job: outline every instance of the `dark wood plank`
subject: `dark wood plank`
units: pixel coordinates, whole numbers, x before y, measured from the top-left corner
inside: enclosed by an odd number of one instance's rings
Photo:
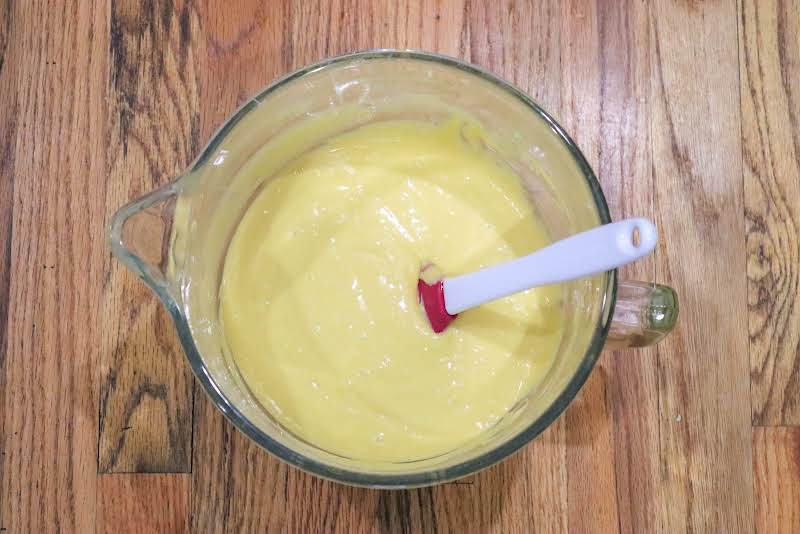
[[[781,533],[800,532],[800,427],[774,427],[772,428],[754,428],[753,433],[753,475],[755,483],[755,524],[757,533]]]
[[[186,474],[107,474],[99,477],[97,500],[97,534],[103,534],[185,534],[189,532],[190,475]]]
[[[752,406],[752,420],[755,425],[800,425],[800,1],[741,0],[739,4],[739,30],[743,159],[745,182],[746,233]]]
[[[742,467],[751,462],[747,341],[746,279],[743,275],[745,253],[738,80],[735,3],[727,2],[659,2],[650,7],[650,27],[652,83],[649,97],[655,198],[662,241],[657,267],[658,277],[674,286],[681,299],[682,316],[677,330],[657,347],[658,441],[662,497],[657,504],[662,531],[741,532],[753,530],[753,484],[751,471]]]
[[[150,2],[113,2],[110,17],[110,78],[107,123],[107,163],[108,185],[105,204],[109,212],[178,176],[199,151],[199,87],[197,67],[198,17],[193,3],[155,0]],[[102,371],[100,392],[99,467],[101,472],[189,472],[191,465],[192,377],[169,316],[153,293],[136,276],[115,261],[109,265],[104,291]]]
[[[96,480],[97,410],[96,372],[99,362],[99,320],[103,267],[107,253],[104,240],[105,137],[104,114],[108,42],[106,3],[88,1],[67,3],[19,2],[3,5],[1,25],[10,26],[1,75],[4,89],[10,88],[5,69],[13,71],[15,89],[0,98],[5,103],[7,94],[16,93],[13,169],[14,174],[11,248],[3,260],[10,263],[7,351],[4,362],[4,383],[2,463],[2,525],[8,532],[93,532],[95,527],[94,500]]]

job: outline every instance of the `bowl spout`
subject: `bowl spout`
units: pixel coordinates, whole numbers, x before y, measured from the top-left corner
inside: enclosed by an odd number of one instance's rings
[[[109,225],[107,235],[109,245],[113,254],[124,264],[141,278],[158,293],[167,288],[170,244],[175,211],[175,206],[178,195],[176,184],[172,183],[154,191],[120,208],[113,216]]]

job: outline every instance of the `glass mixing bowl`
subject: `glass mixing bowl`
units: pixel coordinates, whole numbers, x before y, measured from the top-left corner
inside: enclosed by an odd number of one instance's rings
[[[507,457],[541,433],[563,412],[587,378],[607,341],[618,346],[639,346],[657,342],[674,326],[678,302],[672,289],[652,283],[618,282],[615,271],[563,284],[566,330],[553,366],[540,386],[520,401],[495,426],[459,448],[432,458],[403,462],[370,462],[329,453],[287,432],[252,396],[228,353],[218,314],[220,278],[229,241],[251,199],[285,164],[331,137],[371,122],[402,118],[436,122],[461,113],[478,120],[492,140],[487,148],[520,176],[533,208],[555,240],[611,221],[608,208],[598,181],[577,146],[550,116],[519,90],[483,70],[451,58],[413,51],[375,50],[329,59],[302,69],[278,81],[245,103],[219,130],[186,173],[173,182],[119,209],[110,222],[108,237],[114,255],[148,284],[169,310],[193,372],[213,402],[238,429],[269,452],[292,465],[319,476],[349,484],[387,488],[401,488],[438,483],[471,474]]]

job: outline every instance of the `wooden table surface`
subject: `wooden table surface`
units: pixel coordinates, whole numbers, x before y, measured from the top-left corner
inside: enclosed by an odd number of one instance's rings
[[[734,1],[550,0],[530,3],[488,0],[307,1],[155,0],[0,0],[0,474],[0,533],[213,532],[800,532],[800,53],[800,3],[796,0],[744,0]],[[655,255],[623,274],[673,284],[681,297],[682,315],[676,332],[652,350],[607,352],[573,405],[544,435],[507,461],[463,481],[433,488],[394,492],[348,488],[307,476],[267,455],[228,424],[195,384],[167,316],[149,290],[112,258],[104,240],[106,222],[117,206],[178,176],[224,118],[249,96],[285,72],[328,56],[371,47],[414,47],[460,57],[500,74],[533,96],[575,137],[600,177],[614,216],[643,215],[655,219],[663,235]]]

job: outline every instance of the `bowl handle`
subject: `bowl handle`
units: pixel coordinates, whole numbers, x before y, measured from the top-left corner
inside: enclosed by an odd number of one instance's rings
[[[678,315],[678,299],[674,290],[668,286],[652,283],[621,281],[617,289],[617,298],[613,317],[605,348],[614,349],[629,347],[641,347],[656,344],[674,328]]]

